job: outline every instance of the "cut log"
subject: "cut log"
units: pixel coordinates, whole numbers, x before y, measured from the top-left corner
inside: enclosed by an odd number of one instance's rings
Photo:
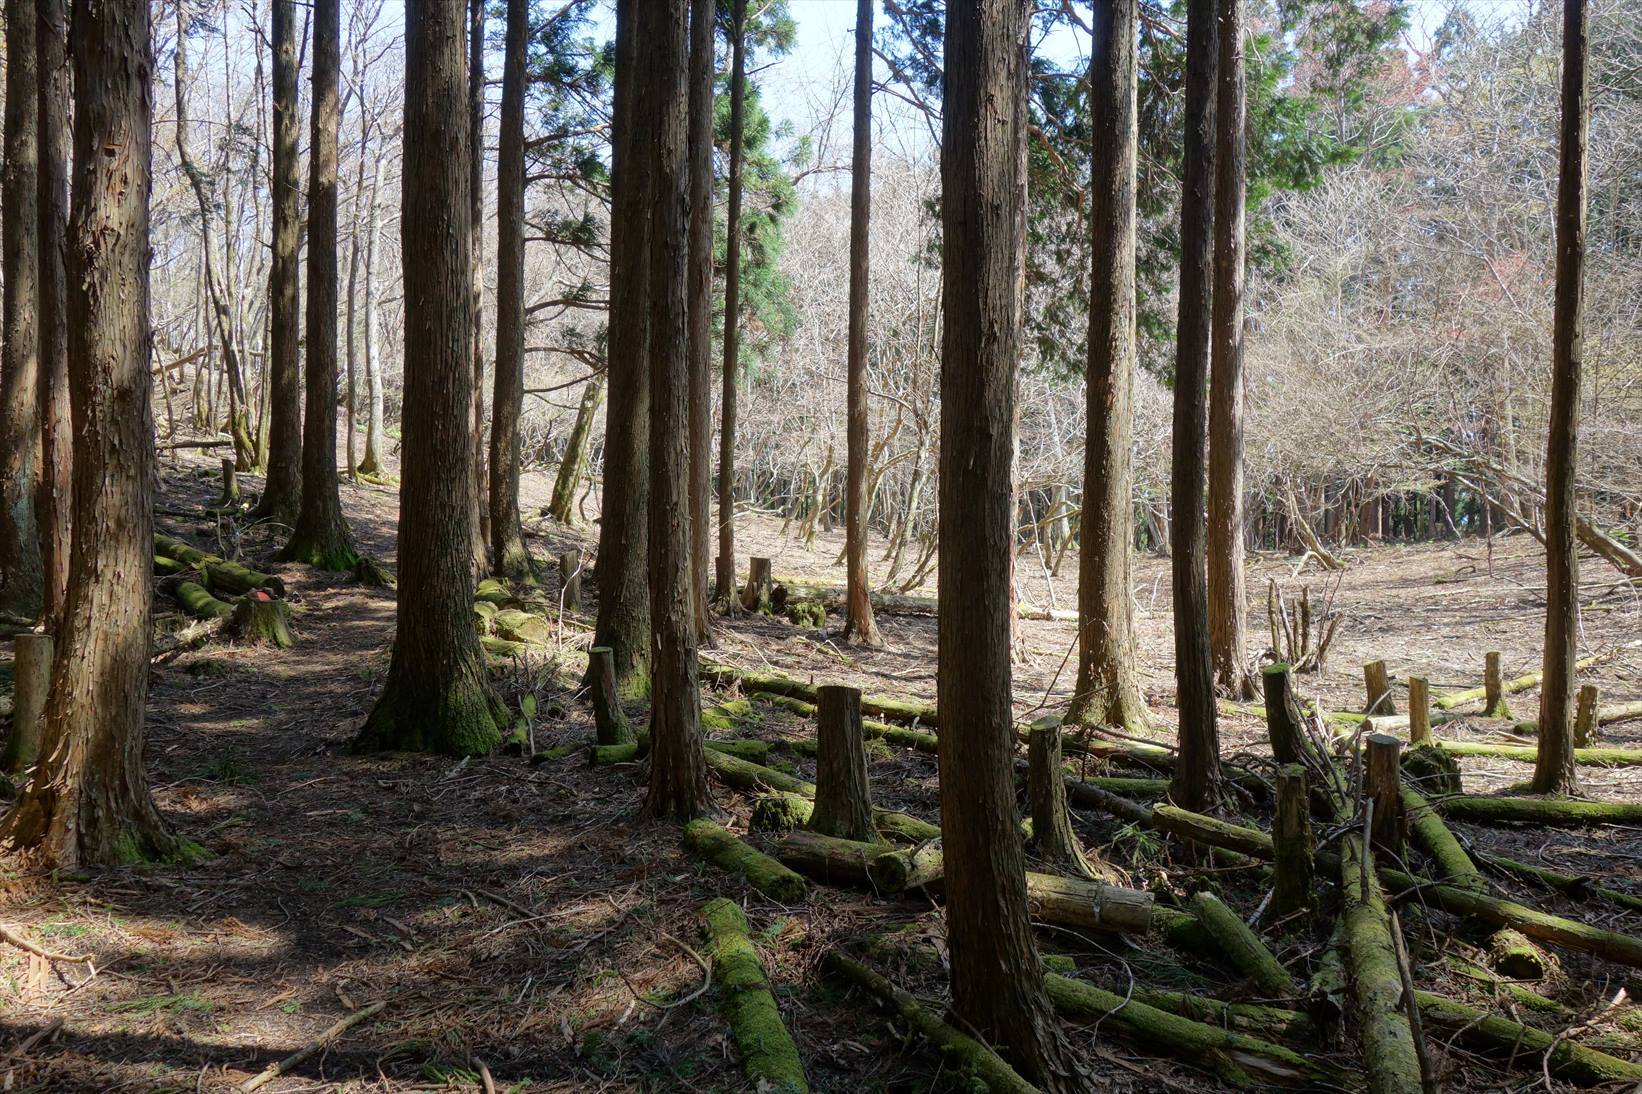
[[[1397,713],[1386,665],[1383,660],[1376,660],[1364,664],[1363,668],[1366,696],[1364,711],[1366,715],[1393,715]]]
[[[216,598],[202,586],[196,583],[186,581],[178,584],[174,591],[179,602],[189,615],[201,620],[230,619],[234,613],[233,604]]]
[[[504,582],[493,577],[487,577],[479,580],[475,594],[475,599],[493,604],[500,607],[514,600],[511,591]]]
[[[1295,995],[1295,982],[1284,966],[1252,930],[1216,896],[1205,890],[1195,894],[1192,904],[1194,913],[1204,929],[1219,947],[1227,963],[1250,980],[1259,991],[1270,997],[1286,998]]]
[[[638,733],[636,741],[614,745],[592,745],[589,751],[589,763],[595,766],[602,766],[633,762],[649,754],[649,733]],[[760,740],[740,739],[707,740],[703,745],[706,750],[728,755],[753,764],[764,764],[768,758],[768,743]]]
[[[1077,877],[1092,878],[1097,875],[1085,856],[1084,848],[1072,827],[1067,802],[1061,745],[1061,730],[1058,723],[1034,725],[1029,732],[1028,755],[1028,790],[1033,830],[1033,848],[1038,857],[1055,869]]]
[[[819,690],[818,745],[815,805],[810,825],[820,834],[853,841],[870,839],[873,834],[871,795],[867,774],[861,711],[861,692],[853,687],[828,685]]]
[[[1395,856],[1400,855],[1403,843],[1403,814],[1400,793],[1400,740],[1385,734],[1374,733],[1365,737],[1364,762],[1364,797],[1373,803],[1371,840],[1375,849]]]
[[[17,776],[36,764],[42,743],[45,706],[50,692],[54,647],[53,637],[46,634],[22,633],[14,636],[14,682],[11,732],[0,760],[0,773]]]
[[[1409,681],[1409,738],[1411,746],[1416,747],[1431,743],[1431,731],[1432,725],[1430,703],[1429,683],[1427,678],[1422,676],[1410,676]]]
[[[869,866],[873,859],[885,851],[885,844],[830,837],[799,828],[792,831],[774,844],[775,856],[785,865],[806,876],[824,884],[837,886],[870,887]]]
[[[938,737],[929,733],[895,726],[863,718],[862,727],[864,735],[879,739],[896,746],[909,748],[932,755],[938,754]],[[783,695],[763,694],[762,698],[774,705],[808,718],[816,718],[819,710],[816,704],[801,699]]]
[[[752,557],[749,562],[750,567],[748,581],[742,592],[741,605],[747,611],[768,614],[772,611],[773,580],[771,574],[771,562],[769,558]]]
[[[1577,699],[1575,725],[1575,749],[1589,747],[1597,739],[1599,700],[1599,688],[1593,684],[1586,684],[1580,688]]]
[[[1480,871],[1436,810],[1419,792],[1410,787],[1404,787],[1401,793],[1402,803],[1416,842],[1429,854],[1437,867],[1439,880],[1460,887],[1481,891],[1486,887]]]
[[[1273,838],[1264,832],[1165,804],[1152,807],[1147,823],[1155,829],[1204,846],[1229,850],[1264,859],[1272,858]]]
[[[1301,1012],[1270,1005],[1224,1001],[1187,992],[1159,989],[1122,977],[1109,976],[1096,969],[1083,970],[1076,983],[1090,981],[1119,997],[1127,996],[1133,1001],[1224,1030],[1231,1030],[1273,1041],[1292,1039],[1305,1043],[1315,1038],[1315,1028],[1309,1017]]]
[[[738,684],[743,690],[764,694],[787,696],[815,704],[819,698],[819,688],[815,685],[778,672],[752,672],[725,665],[703,662],[700,667],[701,681],[722,684]],[[897,721],[915,723],[938,728],[936,706],[917,701],[890,697],[863,695],[862,712]]]
[[[1364,1069],[1371,1094],[1396,1094],[1423,1089],[1423,1074],[1413,1033],[1403,1005],[1403,985],[1387,907],[1361,832],[1349,831],[1342,837],[1338,876],[1341,887],[1341,925],[1355,1017],[1362,1044]]]
[[[1483,858],[1484,865],[1504,875],[1532,882],[1582,901],[1592,899],[1605,900],[1635,912],[1642,912],[1642,896],[1598,885],[1592,878],[1560,872],[1497,855],[1488,855]]]
[[[232,622],[235,630],[241,638],[255,645],[267,645],[282,649],[290,648],[295,644],[289,629],[290,609],[285,601],[269,597],[260,590],[241,597],[233,609]]]
[[[1563,1034],[1553,1034],[1426,992],[1415,993],[1422,1018],[1433,1027],[1449,1033],[1474,1050],[1505,1060],[1509,1064],[1536,1072],[1543,1066],[1555,1077],[1586,1086],[1642,1080],[1642,1065],[1635,1064],[1568,1040]]]
[[[1488,941],[1488,957],[1490,965],[1503,977],[1514,981],[1529,982],[1543,980],[1550,971],[1550,963],[1547,957],[1533,942],[1520,932],[1507,928],[1495,931]]]
[[[183,541],[161,533],[155,533],[155,550],[157,555],[176,560],[189,566],[197,568],[209,561],[221,561],[218,557],[207,553]]]
[[[728,872],[739,876],[768,897],[782,903],[792,903],[802,899],[808,887],[801,876],[775,859],[754,848],[711,820],[698,819],[685,826],[684,845],[690,851]]]
[[[1434,706],[1441,710],[1452,710],[1471,702],[1484,700],[1487,707],[1491,699],[1487,682],[1483,686],[1448,693],[1436,699]],[[1538,686],[1543,678],[1539,670],[1509,680],[1497,681],[1498,691],[1501,695],[1518,693]],[[1575,665],[1576,670],[1584,671],[1613,657],[1628,646],[1615,646],[1596,654],[1579,659]],[[1498,675],[1498,653],[1488,655],[1495,661],[1495,674]]]
[[[1594,827],[1608,824],[1627,825],[1642,824],[1642,804],[1598,802],[1577,800],[1513,797],[1460,796],[1448,798],[1437,804],[1447,817],[1483,824],[1524,823],[1550,827]]]
[[[1151,893],[1097,881],[1061,877],[1029,871],[1026,875],[1029,906],[1035,918],[1060,926],[1124,933],[1141,933],[1155,927],[1172,936],[1177,928],[1201,934],[1195,916],[1157,907]]]
[[[872,858],[868,866],[868,874],[875,888],[884,893],[897,894],[926,886],[940,880],[944,872],[944,861],[940,843],[932,841],[910,849],[883,851]]]
[[[1452,755],[1495,758],[1530,764],[1536,763],[1537,747],[1529,745],[1514,745],[1464,741],[1444,741],[1442,747]],[[1601,768],[1642,767],[1642,749],[1594,747],[1576,747],[1574,751],[1575,761],[1577,765]]]
[[[1310,801],[1305,768],[1299,764],[1286,764],[1279,770],[1276,781],[1277,803],[1272,835],[1275,852],[1273,889],[1269,909],[1270,918],[1277,921],[1311,905],[1314,895],[1314,846],[1310,815]]]
[[[589,650],[589,681],[598,744],[608,746],[635,742],[634,732],[622,708],[618,693],[612,647],[596,645]]]
[[[492,621],[492,626],[496,634],[506,640],[533,645],[547,645],[553,640],[553,626],[544,617],[516,608],[503,608],[497,611]]]
[[[703,908],[713,980],[718,992],[720,1012],[729,1027],[742,1059],[742,1066],[751,1087],[762,1090],[804,1092],[809,1089],[798,1050],[782,1019],[760,960],[750,938],[750,927],[741,909],[729,899],[715,898]]]
[[[866,990],[896,1012],[899,1017],[933,1044],[952,1069],[960,1076],[974,1076],[994,1094],[1036,1094],[1036,1088],[1025,1080],[987,1046],[948,1024],[908,994],[871,969],[833,950],[827,957],[826,964],[829,971]]]

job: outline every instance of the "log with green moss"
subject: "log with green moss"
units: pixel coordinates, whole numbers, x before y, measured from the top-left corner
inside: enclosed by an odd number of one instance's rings
[[[808,889],[803,877],[773,858],[761,852],[710,820],[699,819],[689,823],[684,830],[684,844],[687,849],[726,871],[738,875],[771,899],[785,904],[801,900]]]
[[[723,684],[737,683],[745,690],[763,694],[792,697],[813,704],[819,701],[819,686],[781,673],[748,671],[720,664],[703,663],[700,667],[701,680]],[[883,696],[863,696],[861,706],[862,712],[901,722],[912,722],[938,728],[937,709],[933,705],[913,700]]]
[[[1630,910],[1642,912],[1642,896],[1598,885],[1592,878],[1552,870],[1505,857],[1491,854],[1482,857],[1484,865],[1504,875],[1532,882],[1582,901],[1593,899],[1605,900]]]
[[[234,612],[234,604],[216,598],[202,586],[194,582],[184,581],[176,586],[175,595],[186,612],[194,618],[205,620],[232,618]]]
[[[1433,705],[1440,710],[1452,710],[1469,703],[1484,700],[1487,694],[1487,686],[1480,686],[1447,693],[1435,699]],[[1504,694],[1515,694],[1538,686],[1542,678],[1541,671],[1534,671],[1502,682],[1501,689]],[[1622,646],[1580,659],[1575,663],[1575,671],[1581,671],[1590,668],[1613,656]]]
[[[809,1089],[799,1052],[782,1019],[760,959],[751,941],[749,923],[740,908],[727,898],[715,898],[703,907],[713,979],[718,995],[719,1007],[740,1053],[744,1072],[751,1087],[776,1094],[803,1094]]]
[[[514,599],[511,591],[504,582],[493,577],[487,577],[480,580],[476,588],[475,597],[477,601],[487,602],[499,607],[509,603]]]
[[[209,561],[222,561],[218,556],[212,555],[181,540],[162,533],[155,533],[154,538],[156,555],[165,557],[195,568],[199,567]]]
[[[834,950],[826,958],[827,970],[867,991],[895,1011],[902,1020],[928,1040],[939,1052],[949,1068],[956,1072],[960,1087],[964,1080],[981,1082],[993,1094],[1036,1094],[1037,1088],[1024,1079],[988,1046],[945,1022],[941,1017],[870,968]]]
[[[1314,1037],[1315,1029],[1310,1017],[1298,1011],[1264,1004],[1229,1002],[1184,991],[1159,989],[1135,981],[1128,976],[1104,974],[1100,970],[1088,969],[1082,973],[1079,980],[1096,982],[1098,986],[1122,996],[1127,995],[1134,1001],[1192,1020],[1274,1041],[1292,1039],[1303,1043]]]
[[[1423,1088],[1422,1070],[1413,1031],[1403,1004],[1403,984],[1387,906],[1361,833],[1353,831],[1342,836],[1338,875],[1342,893],[1342,937],[1370,1094],[1401,1094]]]
[[[1271,837],[1265,832],[1192,812],[1171,805],[1163,804],[1152,807],[1150,814],[1150,827],[1208,846],[1230,850],[1257,857],[1270,858],[1273,846]]]
[[[293,647],[294,641],[289,630],[290,609],[285,601],[269,597],[259,592],[254,592],[240,598],[233,610],[233,625],[241,638],[254,644],[271,646],[283,649]]]
[[[1476,742],[1444,741],[1441,746],[1454,756],[1496,758],[1531,764],[1537,762],[1537,746]],[[1588,747],[1574,749],[1574,758],[1577,765],[1601,768],[1613,768],[1642,766],[1642,749],[1607,747]]]
[[[1486,886],[1475,864],[1443,820],[1437,809],[1415,790],[1405,786],[1401,792],[1402,801],[1415,841],[1436,863],[1439,880],[1461,887],[1481,890]]]
[[[495,634],[506,640],[535,645],[545,645],[553,640],[553,626],[541,616],[516,608],[502,608],[495,613],[491,621],[491,626]]]
[[[1562,1034],[1554,1034],[1427,992],[1415,992],[1422,1020],[1432,1027],[1447,1032],[1469,1048],[1535,1073],[1543,1067],[1553,1076],[1587,1087],[1620,1082],[1632,1084],[1642,1080],[1642,1066],[1569,1040]]]
[[[926,843],[907,849],[886,850],[873,857],[868,866],[868,873],[875,887],[883,893],[897,894],[929,885],[940,880],[944,874],[944,857],[939,843]]]
[[[900,747],[906,747],[933,755],[938,753],[938,738],[932,734],[864,719],[862,725],[866,735]],[[761,697],[773,705],[811,719],[817,716],[818,707],[815,703],[791,696],[766,694]]]
[[[186,564],[163,555],[156,555],[154,559],[153,571],[158,576],[174,576],[187,572],[190,568]]]
[[[217,595],[227,594],[242,595],[260,590],[282,597],[285,593],[284,583],[279,577],[252,570],[236,562],[219,560],[205,562],[200,568],[210,589]]]
[[[1257,989],[1269,997],[1292,997],[1297,989],[1294,979],[1271,951],[1245,923],[1214,894],[1204,890],[1194,895],[1192,909],[1202,927],[1219,946],[1226,962],[1250,980]]]
[[[597,766],[632,762],[647,755],[649,747],[649,736],[647,731],[638,735],[634,741],[613,745],[592,745],[589,749],[590,763]],[[769,745],[765,741],[746,739],[721,739],[704,741],[704,749],[734,757],[753,764],[763,764],[767,761]]]
[[[815,791],[814,785],[780,771],[709,749],[706,754],[708,768],[726,785],[753,791],[772,791],[799,796],[813,802]],[[914,842],[940,837],[939,827],[903,813],[873,808],[874,823],[880,833],[892,838]]]
[[[1549,827],[1592,827],[1611,824],[1618,825],[1642,824],[1642,804],[1601,802],[1561,799],[1514,797],[1459,796],[1447,798],[1438,803],[1438,808],[1449,818],[1484,824],[1521,823]]]
[[[885,845],[827,836],[802,829],[794,829],[774,844],[775,855],[781,862],[796,871],[823,884],[838,886],[870,887],[869,867],[874,858],[885,851]]]

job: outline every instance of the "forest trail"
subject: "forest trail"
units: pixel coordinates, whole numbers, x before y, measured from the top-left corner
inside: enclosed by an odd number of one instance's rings
[[[215,641],[156,667],[148,716],[149,760],[160,809],[211,856],[199,864],[46,877],[0,874],[3,920],[44,947],[93,957],[98,973],[0,949],[7,1000],[0,1044],[14,1045],[56,1018],[63,1030],[0,1066],[12,1090],[228,1090],[311,1042],[340,1016],[378,1000],[387,1008],[263,1090],[478,1090],[487,1070],[500,1091],[743,1089],[736,1053],[702,980],[699,908],[716,894],[745,901],[761,954],[816,1090],[912,1089],[934,1077],[932,1061],[820,976],[819,959],[836,941],[902,928],[939,938],[941,916],[929,900],[895,902],[817,885],[800,905],[781,906],[681,852],[674,828],[635,825],[641,765],[587,766],[581,754],[544,764],[505,754],[459,761],[406,753],[355,757],[346,750],[384,675],[393,632],[394,594],[296,566],[285,566],[298,645],[280,652]],[[1438,690],[1478,683],[1484,651],[1501,650],[1510,675],[1538,664],[1543,578],[1538,546],[1517,537],[1463,545],[1373,548],[1353,553],[1336,601],[1347,614],[1323,678],[1299,678],[1330,709],[1360,708],[1362,661],[1384,657],[1396,678],[1424,669]],[[934,617],[883,612],[884,650],[856,650],[778,619],[741,617],[720,625],[714,658],[933,701]],[[1623,830],[1559,834],[1477,828],[1467,832],[1485,849],[1621,882],[1642,880]],[[550,648],[495,671],[510,704],[536,680],[535,750],[591,735],[589,707],[571,690],[572,660]],[[1135,581],[1142,678],[1155,717],[1171,720],[1166,559],[1140,558]],[[1071,623],[1026,621],[1017,680],[1018,713],[1060,710],[1070,682]],[[1208,1076],[1073,1025],[1074,1048],[1112,1089],[1204,1089]],[[872,742],[870,772],[877,804],[938,820],[935,757]],[[219,488],[205,459],[164,465],[160,527],[212,547],[217,524],[201,520]],[[824,533],[809,550],[784,539],[775,520],[756,517],[738,528],[742,550],[772,556],[778,575],[832,579],[842,531]],[[392,563],[396,509],[392,489],[343,483],[343,500],[361,546]],[[1080,812],[1081,832],[1142,884],[1161,885],[1155,840]],[[1593,566],[1585,647],[1599,649],[1637,635],[1637,595],[1612,591]],[[1249,578],[1251,646],[1264,646],[1266,577],[1294,590],[1291,559],[1260,556]],[[1558,989],[1577,1013],[1594,1002],[1612,967],[1566,954]],[[1606,697],[1642,697],[1642,652],[1632,648],[1594,670]],[[735,734],[774,741],[811,735],[795,716],[761,701]],[[1594,797],[1642,800],[1642,771],[1592,771],[1584,785]],[[574,546],[592,558],[591,537],[527,519],[538,561]],[[1527,778],[1528,767],[1497,760],[1467,760],[1466,777],[1491,790]],[[1266,751],[1259,719],[1225,718],[1226,754]],[[1051,585],[1026,556],[1019,565],[1025,597],[1047,606]],[[535,514],[552,483],[533,473],[524,480],[524,513]],[[733,827],[744,826],[750,797],[716,787]],[[1609,726],[1603,743],[1642,745],[1642,722]],[[1053,586],[1060,605],[1076,603],[1071,557]],[[777,749],[771,758],[812,779],[813,760]],[[587,616],[565,619],[566,641],[586,643]],[[1625,1005],[1599,1020],[1615,1029],[1642,1018]],[[1534,904],[1556,912],[1578,907],[1536,891]],[[1148,971],[1151,983],[1186,974],[1173,964]],[[1470,723],[1466,735],[1496,737],[1501,726]],[[268,545],[250,537],[237,547],[256,558]],[[1532,716],[1532,692],[1514,698],[1522,717]]]

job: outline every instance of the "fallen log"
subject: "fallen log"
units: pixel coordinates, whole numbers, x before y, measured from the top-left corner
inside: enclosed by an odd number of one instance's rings
[[[1100,987],[1136,1002],[1194,1021],[1275,1041],[1290,1038],[1301,1041],[1311,1041],[1315,1035],[1315,1028],[1310,1018],[1302,1012],[1264,1004],[1231,1002],[1182,991],[1158,989],[1130,980],[1107,976],[1095,982]],[[1099,974],[1093,969],[1084,969],[1079,980],[1091,981]]]
[[[595,744],[589,747],[589,762],[595,766],[601,766],[632,762],[648,754],[649,746],[649,732],[639,733],[635,740],[624,744],[606,745]],[[706,750],[728,755],[755,764],[764,764],[768,757],[768,743],[760,740],[731,739],[727,740],[709,740],[703,743]]]
[[[746,843],[716,823],[702,818],[689,823],[684,829],[684,844],[687,849],[724,870],[739,876],[768,897],[781,903],[791,903],[802,899],[807,889],[807,884],[801,876],[786,866]]]
[[[1426,992],[1415,992],[1422,1018],[1434,1027],[1449,1032],[1469,1047],[1529,1070],[1547,1069],[1554,1077],[1589,1086],[1622,1081],[1635,1082],[1642,1079],[1642,1067],[1569,1040],[1562,1034],[1554,1034]]]
[[[944,857],[939,843],[929,842],[911,848],[885,851],[874,856],[867,867],[868,875],[876,889],[884,893],[899,894],[940,881],[944,874]]]
[[[750,939],[750,927],[744,914],[735,903],[722,897],[709,901],[703,908],[713,980],[718,990],[719,1007],[741,1055],[743,1071],[754,1088],[799,1093],[810,1089],[796,1046],[781,1017],[758,954]]]
[[[1472,702],[1482,701],[1486,698],[1488,690],[1487,685],[1450,692],[1436,698],[1432,703],[1437,709],[1449,711]],[[1538,686],[1542,679],[1542,672],[1537,670],[1515,678],[1503,680],[1500,686],[1503,694],[1515,694]],[[1617,646],[1577,660],[1575,664],[1576,671],[1582,671],[1615,657],[1625,646]]]
[[[1385,898],[1361,831],[1349,831],[1341,838],[1338,874],[1342,894],[1341,931],[1370,1094],[1397,1094],[1425,1088],[1418,1046],[1403,1003],[1403,982]]]
[[[938,753],[938,738],[932,734],[864,719],[862,724],[865,734],[898,746],[905,747],[933,755]],[[817,718],[818,707],[816,703],[789,696],[764,693],[763,697],[773,705],[811,719]]]
[[[869,869],[874,858],[885,851],[885,845],[827,836],[802,829],[795,829],[774,844],[776,858],[790,868],[823,884],[870,888]]]
[[[178,584],[174,591],[179,602],[189,615],[199,620],[227,620],[234,615],[234,605],[230,603],[216,598],[202,586],[194,582],[185,581]]]
[[[722,684],[737,683],[745,690],[766,694],[787,696],[814,704],[819,702],[819,689],[816,685],[776,672],[761,673],[738,669],[727,665],[703,662],[700,667],[701,680]],[[863,696],[861,706],[863,712],[898,721],[939,727],[936,706],[915,701],[882,696]]]
[[[1537,762],[1537,746],[1497,744],[1486,742],[1442,741],[1442,747],[1455,756],[1496,758],[1531,764]],[[1577,765],[1604,768],[1642,766],[1642,749],[1598,747],[1574,748],[1574,760]]]
[[[1642,804],[1600,802],[1577,800],[1509,797],[1489,797],[1465,795],[1443,799],[1437,806],[1447,817],[1485,824],[1510,823],[1526,823],[1552,827],[1588,827],[1604,825],[1642,825]]]
[[[1297,986],[1288,971],[1254,932],[1214,894],[1204,890],[1195,894],[1192,904],[1193,911],[1202,927],[1219,946],[1229,964],[1246,977],[1264,994],[1274,997],[1293,997]]]
[[[208,560],[199,567],[205,578],[207,586],[216,594],[229,593],[240,595],[262,590],[281,597],[285,595],[285,585],[279,577],[252,570],[238,563],[224,560]]]
[[[1633,911],[1642,912],[1642,897],[1596,884],[1592,878],[1559,872],[1497,855],[1485,855],[1482,863],[1502,874],[1535,883],[1580,900],[1602,899]]]

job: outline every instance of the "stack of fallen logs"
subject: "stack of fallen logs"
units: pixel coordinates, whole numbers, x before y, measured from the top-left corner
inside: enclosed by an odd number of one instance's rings
[[[1555,967],[1548,946],[1642,969],[1642,938],[1526,906],[1492,891],[1484,870],[1618,911],[1642,912],[1642,897],[1539,866],[1472,852],[1447,819],[1592,825],[1642,822],[1642,806],[1462,795],[1448,748],[1425,739],[1407,752],[1383,730],[1393,715],[1370,694],[1370,713],[1347,726],[1297,702],[1288,665],[1275,665],[1264,672],[1266,718],[1276,777],[1234,768],[1227,777],[1276,804],[1272,829],[1138,800],[1163,794],[1165,780],[1140,776],[1087,780],[1065,776],[1054,722],[1026,727],[1032,819],[1021,826],[1028,840],[1044,825],[1043,791],[1064,814],[1066,801],[1201,849],[1216,867],[1257,872],[1269,894],[1253,927],[1207,890],[1181,906],[1056,864],[1063,874],[1027,873],[1033,921],[1063,931],[1145,936],[1240,977],[1259,1002],[1233,1002],[1151,985],[1051,956],[1047,985],[1058,1013],[1240,1085],[1358,1087],[1381,1092],[1436,1088],[1435,1046],[1458,1045],[1499,1065],[1582,1085],[1642,1081],[1642,1066],[1624,1057],[1642,1043],[1581,1033],[1577,1015],[1525,985]],[[686,828],[686,848],[782,904],[801,900],[812,882],[866,889],[886,898],[913,891],[939,895],[943,868],[939,828],[918,818],[872,806],[862,745],[865,736],[933,752],[938,713],[926,704],[861,696],[852,689],[819,687],[785,676],[704,664],[703,679],[732,684],[803,715],[819,715],[816,783],[766,765],[752,751],[710,747],[706,762],[720,782],[757,794],[746,839],[707,819]],[[772,1089],[807,1089],[801,1062],[782,1024],[742,916],[716,902],[705,910],[722,1006],[751,1081]],[[828,956],[827,970],[879,999],[958,1067],[993,1090],[1032,1090],[1002,1058],[888,980],[879,969],[936,960],[918,940],[888,936]],[[1422,960],[1489,990],[1523,1022],[1417,986],[1398,906],[1446,913],[1480,932],[1485,960],[1422,952]],[[1171,750],[1128,741],[1067,743],[1163,775],[1173,766]],[[1348,1029],[1361,1047],[1355,1068],[1328,1051]],[[1303,949],[1304,969],[1276,957]],[[1406,833],[1423,861],[1402,845]],[[1368,678],[1385,691],[1382,671]]]
[[[227,629],[246,641],[289,649],[294,644],[289,629],[290,612],[282,579],[202,551],[172,536],[155,533],[155,573],[176,580],[172,591],[183,610],[195,622],[161,639],[156,652],[164,653],[189,647]]]

